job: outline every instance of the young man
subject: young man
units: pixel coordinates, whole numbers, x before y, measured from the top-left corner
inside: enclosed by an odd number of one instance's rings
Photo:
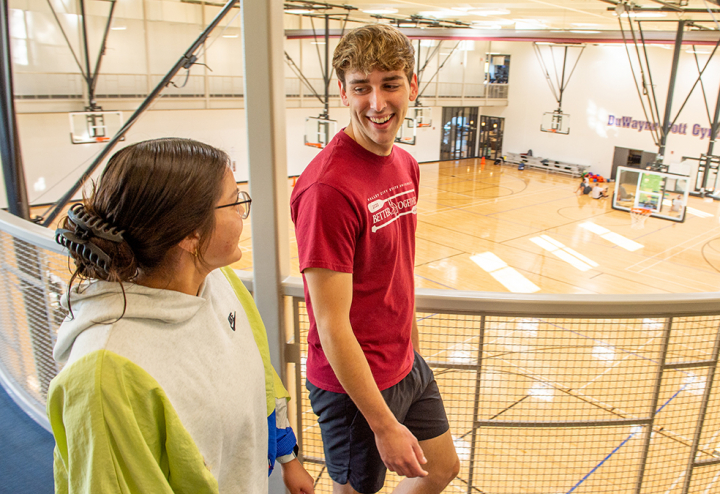
[[[678,194],[673,200],[672,202],[672,206],[670,210],[672,212],[681,212],[684,205],[683,200],[683,196],[682,194]]]
[[[591,190],[590,195],[592,198],[597,199],[608,197],[608,189],[606,188],[602,188],[598,183],[594,183],[594,184]]]
[[[334,493],[375,493],[383,487],[386,468],[408,478],[399,484],[395,492],[440,493],[457,474],[459,467],[443,404],[432,372],[417,352],[419,345],[414,306],[414,264],[419,166],[407,152],[393,146],[394,139],[418,90],[414,69],[414,51],[409,39],[394,28],[384,25],[370,25],[348,32],[334,52],[333,65],[338,75],[341,100],[350,110],[351,121],[310,164],[296,183],[291,202],[310,323],[307,384],[313,409],[319,417],[328,472],[334,481]]]

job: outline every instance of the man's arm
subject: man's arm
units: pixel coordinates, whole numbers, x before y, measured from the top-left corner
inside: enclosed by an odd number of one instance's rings
[[[352,298],[352,274],[317,268],[307,268],[304,272],[323,350],[340,383],[366,419],[374,433],[377,446],[382,459],[388,469],[406,477],[418,477],[427,475],[420,465],[426,463],[423,453],[416,439],[408,429],[397,421],[385,402],[373,378],[369,365],[360,345],[352,330],[349,317]]]

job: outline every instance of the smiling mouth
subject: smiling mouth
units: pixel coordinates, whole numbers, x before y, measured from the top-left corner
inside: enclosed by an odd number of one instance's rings
[[[394,115],[395,114],[390,114],[386,116],[376,117],[367,117],[370,121],[376,124],[383,124],[390,120]]]

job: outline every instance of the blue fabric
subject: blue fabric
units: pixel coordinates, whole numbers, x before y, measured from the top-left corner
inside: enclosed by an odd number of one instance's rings
[[[276,428],[277,442],[277,452],[276,456],[278,457],[286,455],[292,453],[294,448],[297,443],[295,435],[291,427],[286,427],[288,428],[282,429]]]
[[[53,471],[53,451],[55,443],[52,435],[36,423],[19,408],[6,393],[0,385],[0,493],[26,493],[41,494],[54,492]]]
[[[291,427],[283,429],[277,428],[276,417],[276,412],[274,411],[268,417],[268,464],[269,468],[268,473],[270,475],[274,469],[276,458],[290,454],[293,450],[297,442],[295,435]]]
[[[276,412],[274,411],[267,417],[268,425],[268,467],[269,465],[268,476],[272,473],[277,455],[277,439],[276,416]]]

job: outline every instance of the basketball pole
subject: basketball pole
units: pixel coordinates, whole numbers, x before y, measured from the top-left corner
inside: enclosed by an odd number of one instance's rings
[[[27,191],[20,146],[14,102],[14,96],[9,26],[9,11],[8,0],[0,0],[0,35],[1,39],[0,86],[0,153],[8,202],[8,209],[10,213],[26,220],[30,220]]]
[[[663,126],[663,130],[656,163],[656,168],[663,164],[666,147],[667,138],[670,131],[672,102],[679,62],[680,53],[682,46],[683,33],[685,24],[685,20],[679,20],[674,49],[672,65],[668,89]]]
[[[103,37],[93,72],[90,71],[89,53],[87,51],[87,33],[85,19],[85,12],[83,9],[83,38],[85,42],[85,47],[86,64],[88,68],[86,81],[88,88],[88,99],[89,105],[88,110],[93,111],[98,108],[95,99],[95,92],[98,80],[101,65],[106,49],[108,35],[112,23],[115,7],[118,0],[113,0],[110,9],[103,35]],[[84,10],[84,4],[81,0],[81,4]]]
[[[713,121],[711,125],[711,132],[709,138],[708,150],[705,157],[705,169],[706,171],[703,176],[703,181],[701,191],[702,196],[704,197],[707,188],[708,176],[707,170],[709,170],[712,158],[715,141],[720,125],[720,89],[719,91]],[[717,191],[713,191],[714,194]]]
[[[324,35],[325,51],[324,84],[325,88],[324,103],[324,109],[323,118],[327,120],[329,117],[329,96],[330,74],[329,67],[330,67],[329,44],[329,15],[325,13],[325,30]]]
[[[0,150],[7,193],[8,209],[10,213],[26,220],[30,219],[27,191],[20,146],[14,102],[9,25],[9,11],[8,0],[0,0],[0,58],[0,99],[1,114],[0,119]],[[47,356],[52,354],[53,343],[48,311],[46,304],[38,304],[37,300],[46,300],[43,278],[44,273],[40,255],[37,247],[17,237],[12,242],[18,273],[18,287],[22,295],[22,300],[27,320],[33,360],[40,394],[45,397],[51,380],[57,372],[56,367],[39,364],[47,361]]]
[[[181,68],[189,70],[196,60],[195,52],[201,47],[207,38],[232,8],[239,3],[239,0],[230,0],[184,54],[176,63],[123,126],[107,144],[80,178],[56,204],[42,224],[46,227],[50,226],[67,204],[109,154],[115,146],[169,83]]]

